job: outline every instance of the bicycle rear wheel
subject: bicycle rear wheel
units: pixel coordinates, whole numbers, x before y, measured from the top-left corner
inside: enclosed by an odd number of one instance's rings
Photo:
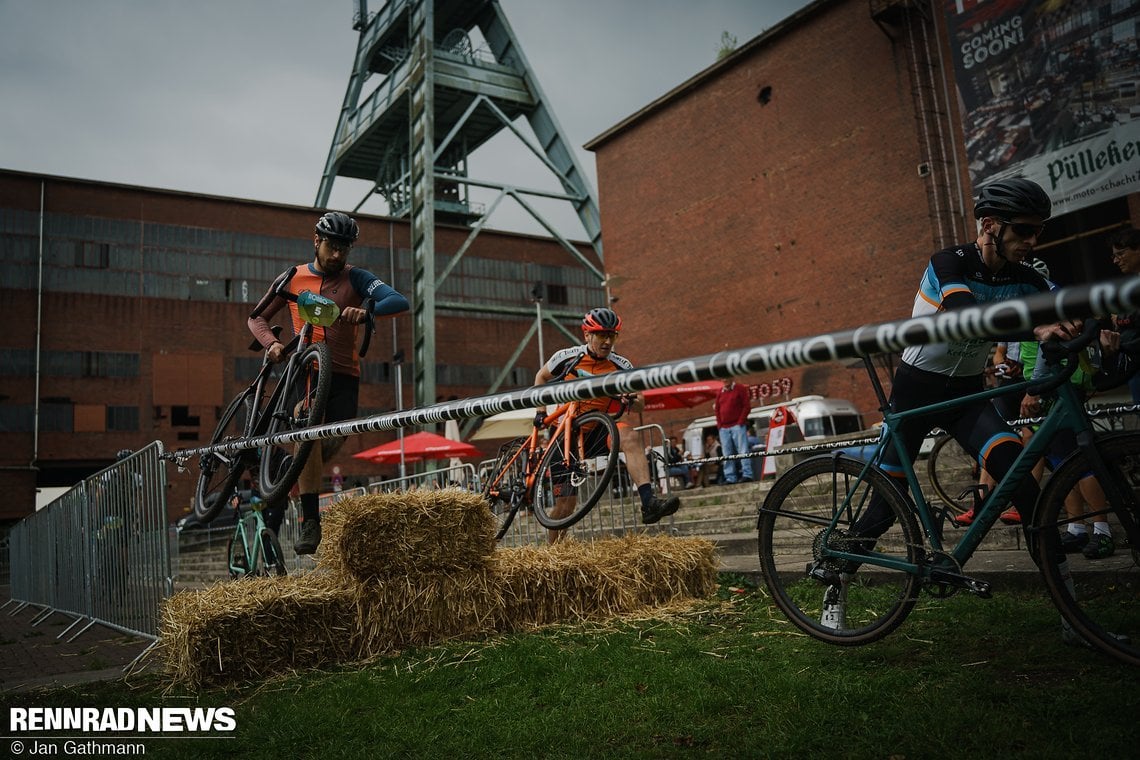
[[[917,565],[924,545],[907,501],[878,469],[870,469],[862,481],[857,480],[865,463],[842,457],[824,456],[809,459],[792,468],[774,484],[758,514],[759,559],[764,580],[777,605],[795,626],[813,637],[832,644],[861,645],[881,639],[901,624],[916,604],[920,583],[919,576],[902,571],[825,558],[824,548],[859,553],[874,551]],[[866,510],[873,496],[884,500],[894,522],[878,540],[859,539],[851,528]]]
[[[496,525],[496,540],[502,539],[512,523],[525,495],[526,487],[526,478],[527,452],[522,451],[528,442],[528,438],[518,438],[502,446],[491,477],[481,493],[488,503]]]
[[[232,496],[241,477],[245,471],[250,454],[249,450],[229,453],[212,452],[202,455],[199,464],[199,473],[193,503],[195,517],[203,524],[213,520],[225,504]],[[252,406],[251,393],[246,391],[233,399],[223,412],[210,441],[211,445],[225,443],[245,437]]]
[[[571,526],[583,518],[602,497],[617,467],[620,440],[616,424],[610,416],[602,412],[592,411],[575,417],[571,423],[568,448],[563,435],[557,435],[550,442],[543,456],[536,475],[532,503],[535,517],[542,526],[548,529],[563,529]]]
[[[320,424],[323,420],[324,411],[331,381],[331,362],[327,345],[322,342],[308,345],[297,358],[288,365],[282,384],[275,396],[277,403],[267,412],[270,416],[266,434],[271,435],[283,434]],[[313,447],[314,441],[306,441],[299,443],[271,444],[260,449],[260,490],[264,501],[271,502],[287,495],[299,476]]]
[[[1093,470],[1087,456],[1082,450],[1067,458],[1054,473],[1041,496],[1035,522],[1035,549],[1049,594],[1072,630],[1062,632],[1070,641],[1087,643],[1102,652],[1133,665],[1140,665],[1140,433],[1124,433],[1097,439],[1097,449],[1126,498],[1123,503],[1105,497],[1104,504],[1088,504],[1087,520],[1098,514],[1106,516],[1112,535],[1112,554],[1093,559],[1080,552],[1066,554],[1060,536],[1076,518],[1067,515],[1064,504],[1065,497]]]
[[[937,440],[927,460],[928,473],[931,485],[941,500],[955,513],[960,514],[972,508],[973,500],[967,490],[978,485],[979,469],[975,459],[968,454],[952,436],[946,434]]]

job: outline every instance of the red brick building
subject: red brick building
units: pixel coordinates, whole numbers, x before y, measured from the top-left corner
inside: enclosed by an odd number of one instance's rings
[[[111,463],[116,451],[160,440],[168,450],[206,445],[222,406],[256,375],[262,354],[248,350],[247,314],[277,274],[311,258],[315,210],[0,170],[0,246],[5,273],[0,289],[5,315],[0,354],[0,520],[15,519],[32,512],[36,487],[71,485]],[[567,324],[604,299],[600,287],[555,241],[524,235],[483,232],[437,292],[438,309],[437,338],[438,388],[443,397],[485,394],[535,321],[530,292],[536,280],[546,284],[545,312],[564,315]],[[411,257],[407,223],[386,218],[360,217],[362,236],[349,261],[370,270],[411,298]],[[381,320],[362,369],[361,415],[396,409],[394,347],[411,357],[411,317],[396,317],[395,347],[391,320]],[[350,454],[394,438],[391,433],[374,433],[349,441],[336,459],[348,484],[395,470],[352,460]],[[172,470],[169,503],[172,518],[186,512],[196,473]],[[439,269],[469,236],[469,229],[441,226],[436,234]],[[500,388],[528,387],[537,369],[537,348],[530,348]],[[411,404],[410,365],[403,365],[404,408]],[[556,328],[543,327],[547,346],[566,341]]]
[[[925,260],[938,248],[975,237],[962,131],[955,105],[944,24],[912,3],[818,0],[593,139],[586,147],[596,152],[607,271],[617,309],[627,320],[620,350],[642,364],[908,317]],[[1109,258],[1107,239],[1122,223],[1140,224],[1140,196],[1134,195],[1053,219],[1038,250],[1059,283],[1070,284],[1119,275]],[[871,421],[877,408],[864,371],[846,366],[820,365],[793,372],[793,394],[818,393],[852,399]],[[670,424],[693,418],[693,413],[660,413]]]

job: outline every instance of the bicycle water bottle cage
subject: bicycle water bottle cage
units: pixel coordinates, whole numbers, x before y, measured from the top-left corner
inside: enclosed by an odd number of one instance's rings
[[[299,315],[304,322],[322,327],[327,327],[332,325],[340,315],[340,309],[333,300],[310,291],[306,290],[298,294],[296,302]]]

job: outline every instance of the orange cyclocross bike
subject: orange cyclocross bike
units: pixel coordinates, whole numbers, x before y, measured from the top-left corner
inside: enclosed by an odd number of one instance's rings
[[[580,412],[578,401],[563,404],[545,417],[542,427],[535,427],[529,436],[514,439],[503,446],[483,492],[497,523],[497,540],[505,535],[520,508],[529,509],[544,528],[558,530],[570,527],[586,516],[601,498],[617,469],[620,440],[616,421],[629,406],[629,399],[619,399],[620,411],[614,416],[602,411]]]

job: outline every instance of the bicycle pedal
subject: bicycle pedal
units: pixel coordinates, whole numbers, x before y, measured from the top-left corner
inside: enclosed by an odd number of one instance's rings
[[[990,583],[975,578],[944,570],[933,570],[930,574],[930,581],[937,583],[944,584],[969,591],[980,598],[987,599],[992,598],[992,588]]]

